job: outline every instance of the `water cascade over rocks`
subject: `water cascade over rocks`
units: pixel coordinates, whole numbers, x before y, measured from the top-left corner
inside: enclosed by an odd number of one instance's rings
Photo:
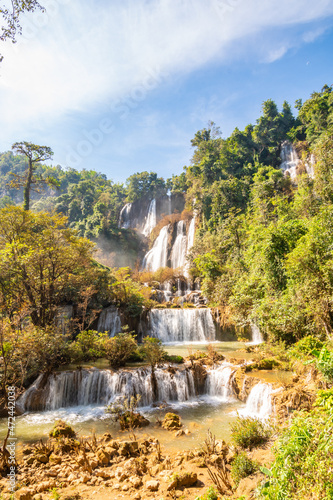
[[[182,220],[177,223],[177,234],[176,239],[172,248],[171,255],[171,267],[174,269],[184,266],[186,257],[187,248],[186,225],[185,221]]]
[[[129,229],[131,226],[131,221],[130,216],[132,207],[132,203],[127,203],[122,209],[120,213],[118,225],[121,228],[125,229]]]
[[[264,341],[262,334],[258,326],[254,323],[251,324],[251,329],[252,339],[250,343],[251,344],[253,345],[257,345],[263,343]]]
[[[225,362],[212,368],[206,368],[206,376],[204,384],[198,384],[197,376],[194,369],[184,367],[171,369],[166,365],[155,369],[156,385],[157,392],[154,393],[150,368],[144,367],[114,371],[106,369],[80,369],[40,375],[36,380],[17,401],[18,407],[23,411],[53,411],[62,408],[105,406],[115,400],[120,396],[131,396],[142,395],[139,404],[142,408],[150,406],[157,402],[180,403],[204,401],[216,401],[225,403],[235,401],[237,396],[234,390],[233,378],[239,366],[229,364]],[[271,384],[261,382],[253,387],[247,399],[245,408],[239,410],[239,414],[264,419],[272,413],[272,396],[273,389]]]
[[[283,171],[285,175],[288,174],[290,175],[291,179],[295,179],[297,175],[297,167],[300,162],[295,147],[288,141],[284,141],[281,146],[281,152],[280,154],[282,162],[280,167]]]
[[[168,231],[170,226],[168,225],[162,228],[158,236],[155,241],[152,249],[148,252],[144,258],[143,264],[143,268],[153,272],[158,270],[161,267],[167,267],[168,247],[168,243],[169,235]]]
[[[229,401],[230,399],[235,397],[232,386],[232,377],[235,372],[235,366],[222,365],[217,368],[208,370],[208,375],[206,381],[206,386],[205,391],[207,395],[214,396],[219,396],[222,400]]]
[[[272,412],[272,400],[271,396],[273,391],[272,385],[267,383],[259,383],[253,387],[247,399],[246,404],[246,408],[242,413],[249,416],[256,417],[262,419],[267,418]]]
[[[163,343],[186,342],[203,342],[216,340],[216,327],[213,320],[211,310],[207,308],[197,309],[196,308],[180,309],[152,309],[148,315],[148,329],[147,334],[160,339]]]
[[[155,227],[157,222],[156,207],[156,199],[153,199],[150,204],[149,206],[148,213],[145,225],[143,231],[142,231],[145,236],[149,236],[151,232],[154,228]]]
[[[97,332],[108,332],[110,337],[112,337],[121,331],[121,320],[118,309],[114,306],[110,306],[110,307],[103,309],[99,316],[97,328]]]

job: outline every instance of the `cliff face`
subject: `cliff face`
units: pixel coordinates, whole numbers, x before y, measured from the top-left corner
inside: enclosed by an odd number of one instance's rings
[[[120,214],[119,223],[119,227],[127,229],[132,228],[147,236],[147,223],[151,217],[150,225],[151,223],[151,229],[165,215],[177,212],[183,212],[185,204],[184,196],[180,194],[175,195],[157,197],[156,199],[150,199],[142,198],[132,203],[129,203],[124,206]]]

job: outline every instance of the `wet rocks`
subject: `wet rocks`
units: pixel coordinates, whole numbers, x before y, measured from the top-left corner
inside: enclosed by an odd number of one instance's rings
[[[181,428],[182,426],[180,416],[173,413],[167,413],[164,418],[162,422],[162,427],[167,430],[177,430]]]

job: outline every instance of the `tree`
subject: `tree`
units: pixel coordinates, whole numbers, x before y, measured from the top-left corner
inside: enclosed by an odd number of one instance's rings
[[[26,156],[28,163],[28,168],[23,176],[14,176],[17,178],[12,182],[17,186],[24,184],[24,201],[23,206],[25,210],[29,210],[30,200],[30,192],[33,184],[39,183],[55,185],[55,180],[51,177],[44,179],[34,176],[34,171],[38,162],[45,161],[52,159],[53,153],[52,148],[45,146],[39,146],[25,141],[23,142],[18,142],[13,144],[12,148],[15,153]]]
[[[106,357],[109,361],[111,367],[115,368],[124,367],[127,361],[137,348],[137,343],[133,335],[126,331],[122,331],[124,332],[119,333],[105,342]]]
[[[22,28],[20,24],[20,17],[22,13],[27,12],[33,12],[38,9],[44,12],[45,10],[39,3],[37,0],[11,0],[11,8],[1,7],[0,5],[0,13],[2,16],[5,24],[1,27],[0,40],[4,41],[8,39],[15,43],[16,41],[16,35],[22,33]],[[0,54],[0,63],[3,58]]]
[[[156,365],[164,360],[166,353],[163,347],[162,341],[160,339],[149,337],[144,337],[143,344],[140,350],[144,356],[144,357],[151,367],[151,376],[154,399],[157,399],[158,393],[158,387],[155,373],[155,369]]]
[[[86,239],[77,237],[75,231],[66,227],[67,218],[56,215],[51,216],[44,213],[35,214],[20,207],[8,207],[0,210],[0,305],[3,311],[10,317],[22,308],[22,304],[27,305],[33,324],[42,327],[53,324],[59,306],[72,301],[77,302],[82,289],[90,285],[100,289],[99,277],[106,272],[93,265],[92,258],[93,244]]]

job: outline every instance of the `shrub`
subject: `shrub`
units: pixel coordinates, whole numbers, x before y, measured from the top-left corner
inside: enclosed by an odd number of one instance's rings
[[[332,388],[328,390],[319,390],[317,394],[317,398],[315,402],[314,406],[328,411],[332,411],[333,409],[333,388]]]
[[[289,428],[285,429],[275,446],[275,461],[269,471],[263,470],[269,476],[260,491],[260,498],[270,500],[333,500],[333,441],[331,437],[333,433],[332,413],[317,411],[311,412],[301,412],[295,416]]]
[[[238,417],[235,423],[231,424],[231,435],[233,440],[236,445],[242,448],[252,448],[260,445],[268,441],[268,440],[271,435],[271,429],[265,424],[257,418],[245,417]]]
[[[142,354],[144,358],[151,366],[153,368],[159,363],[163,361],[165,357],[166,353],[161,340],[156,338],[150,337],[145,337],[143,340],[143,344],[140,349]]]
[[[108,406],[105,411],[110,414],[112,419],[119,422],[121,430],[133,430],[134,428],[146,426],[150,423],[145,417],[138,412],[136,410],[138,406],[141,399],[140,395],[135,396],[137,397],[132,396],[127,398],[128,397],[120,397],[113,403]]]
[[[83,331],[79,333],[74,342],[72,342],[69,349],[69,353],[71,358],[71,362],[80,363],[80,362],[93,360],[101,358],[105,356],[105,343],[108,338],[107,334],[103,333],[99,333],[96,331],[91,330],[87,331]]]
[[[258,470],[258,466],[256,462],[252,460],[247,456],[245,452],[242,452],[237,455],[232,463],[231,468],[231,476],[236,486],[238,486],[240,480],[250,475]]]
[[[105,348],[106,356],[109,361],[111,367],[118,368],[124,366],[129,359],[132,354],[136,351],[137,347],[137,343],[134,337],[131,333],[123,332],[113,337],[108,339],[105,343]]]
[[[323,342],[313,336],[310,335],[305,337],[300,340],[289,349],[289,354],[294,357],[298,358],[311,355],[314,350],[321,350],[323,346]]]
[[[333,379],[333,352],[328,350],[326,346],[323,346],[321,350],[319,351],[315,350],[311,352],[317,358],[316,361],[316,365],[317,369],[321,372],[328,381],[332,381]]]
[[[174,363],[180,364],[184,362],[184,360],[182,356],[178,355],[171,355],[165,354],[164,359],[164,360],[169,362]]]

